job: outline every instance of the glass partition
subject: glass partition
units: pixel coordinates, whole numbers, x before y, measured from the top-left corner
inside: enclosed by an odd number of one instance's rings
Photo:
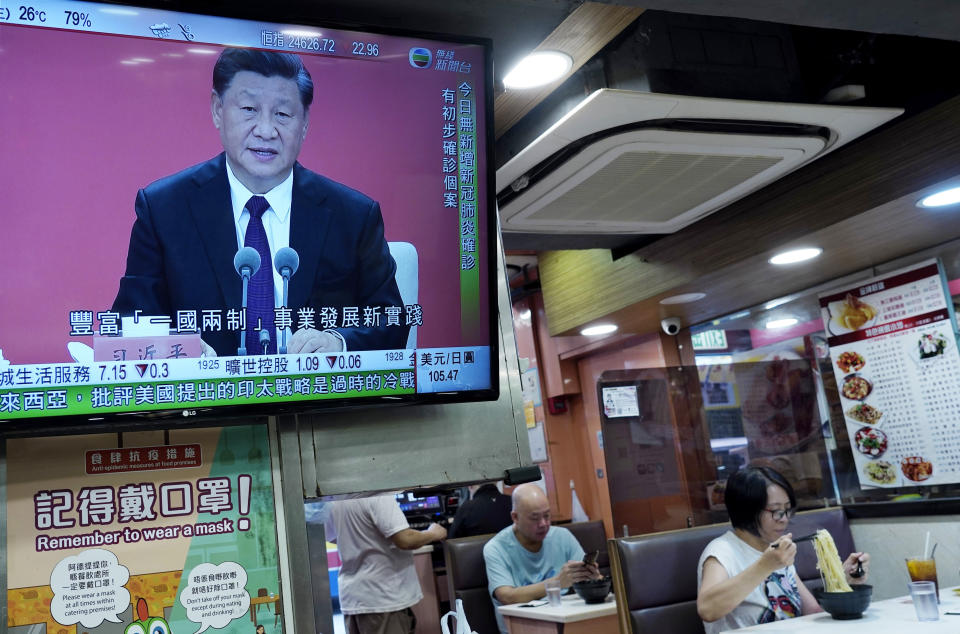
[[[885,424],[862,405],[871,401],[848,392],[857,364],[840,373],[827,345],[828,335],[820,316],[819,293],[889,273],[935,256],[947,277],[947,301],[954,309],[960,301],[960,244],[952,243],[806,290],[771,300],[764,304],[691,328],[696,365],[653,369],[606,371],[596,383],[614,527],[616,534],[636,534],[727,521],[722,495],[727,477],[745,465],[766,464],[782,472],[796,488],[799,509],[838,505],[960,499],[960,480],[929,486],[927,469],[953,469],[948,461],[960,461],[960,451],[949,451],[953,438],[960,440],[960,408],[950,405],[959,398],[944,386],[957,375],[952,362],[924,365],[919,373],[904,360],[901,372],[915,372],[920,389],[940,389],[943,397],[907,413],[921,419],[934,455],[914,465],[901,456],[886,462]],[[955,346],[952,330],[957,330],[955,319],[937,326]],[[770,321],[786,324],[770,328]]]

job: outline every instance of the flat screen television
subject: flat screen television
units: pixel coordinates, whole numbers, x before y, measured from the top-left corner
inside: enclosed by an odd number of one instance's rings
[[[491,48],[488,41],[342,29],[317,23],[286,24],[276,14],[254,19],[111,4],[51,1],[36,5],[0,4],[0,129],[6,150],[0,156],[3,195],[0,210],[0,423],[114,419],[132,416],[267,414],[373,402],[436,402],[497,398],[495,217],[493,205]]]
[[[396,493],[396,499],[400,507],[403,512],[428,512],[426,513],[438,512],[442,510],[439,495],[422,496],[424,497],[415,496],[412,492]]]

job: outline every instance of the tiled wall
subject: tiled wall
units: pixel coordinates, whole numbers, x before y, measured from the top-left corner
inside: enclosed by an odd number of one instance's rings
[[[907,594],[907,583],[909,579],[904,559],[922,552],[927,531],[931,532],[931,544],[939,543],[935,553],[940,589],[960,585],[960,515],[948,516],[860,519],[851,521],[851,530],[857,548],[871,554],[870,583],[874,586],[873,599],[878,600]]]

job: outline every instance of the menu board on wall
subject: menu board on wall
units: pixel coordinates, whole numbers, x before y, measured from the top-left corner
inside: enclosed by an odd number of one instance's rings
[[[858,285],[820,295],[820,306],[857,470],[861,487],[926,486],[960,482],[960,357],[945,277],[937,260],[931,260],[864,281]]]
[[[161,431],[7,440],[7,627],[67,634],[119,632],[186,633],[210,630],[225,634],[253,634],[259,618],[271,634],[282,633],[283,625],[274,498],[266,426],[171,430],[166,439]]]

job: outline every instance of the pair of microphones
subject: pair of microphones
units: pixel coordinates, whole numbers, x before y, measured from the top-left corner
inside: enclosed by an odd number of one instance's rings
[[[242,301],[241,308],[245,313],[247,306],[247,292],[250,278],[258,272],[261,266],[261,257],[257,250],[247,245],[239,249],[234,258],[234,267],[242,281]],[[296,272],[299,266],[299,257],[296,251],[289,247],[281,247],[276,253],[273,258],[274,267],[281,277],[283,282],[281,307],[286,307],[288,302],[288,288],[290,279]],[[271,336],[268,329],[260,329],[259,342],[265,353],[269,345]],[[245,332],[240,333],[240,345],[237,352],[238,356],[247,356]],[[284,327],[281,331],[281,344],[278,349],[279,354],[286,354],[286,330]]]

